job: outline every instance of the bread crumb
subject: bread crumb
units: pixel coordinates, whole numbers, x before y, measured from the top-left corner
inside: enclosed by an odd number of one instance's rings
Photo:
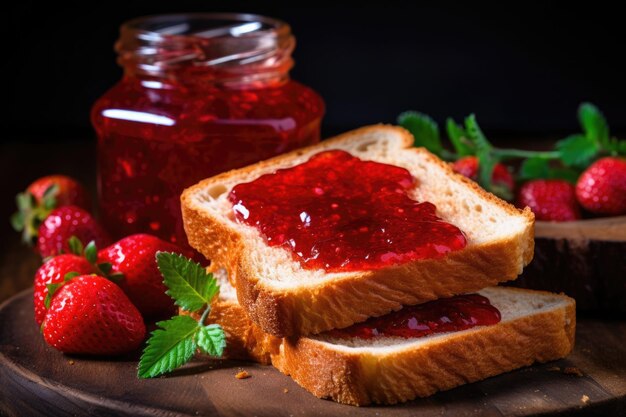
[[[246,379],[251,377],[251,376],[247,371],[243,370],[242,370],[236,374],[235,377],[235,378],[240,379]]]
[[[546,370],[551,371],[555,371],[560,372],[561,370],[561,368],[557,366],[554,366],[549,368]]]
[[[576,367],[566,367],[563,372],[566,374],[570,375],[574,375],[580,377],[584,376],[584,375],[580,369]]]
[[[284,388],[283,390],[283,394],[284,392],[285,394],[289,392],[288,388]]]
[[[587,404],[588,403],[590,398],[586,395],[582,395],[581,400],[581,401],[583,404]]]
[[[69,365],[74,365],[75,363],[75,361],[74,360],[70,360],[68,361]]]

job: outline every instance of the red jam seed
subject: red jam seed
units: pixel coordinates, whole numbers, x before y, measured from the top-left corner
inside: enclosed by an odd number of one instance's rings
[[[364,322],[356,324],[344,329],[332,330],[325,334],[337,338],[354,338],[369,339],[380,337],[418,338],[433,334],[464,330],[477,326],[495,325],[501,321],[501,315],[498,309],[492,305],[486,297],[476,294],[466,294],[437,300],[414,306],[405,306],[400,310],[381,317],[371,318]]]
[[[368,270],[419,259],[440,257],[451,251],[462,249],[467,242],[461,229],[436,217],[436,207],[428,202],[418,202],[408,197],[408,192],[416,183],[407,169],[376,162],[361,160],[344,151],[334,150],[316,154],[303,164],[264,175],[253,181],[235,186],[229,195],[236,220],[257,228],[270,246],[283,246],[289,249],[305,269],[323,269],[329,272]]]

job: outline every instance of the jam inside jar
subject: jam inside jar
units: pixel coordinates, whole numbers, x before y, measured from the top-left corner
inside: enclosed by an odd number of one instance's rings
[[[98,189],[101,217],[106,228],[115,237],[146,231],[178,244],[187,245],[182,223],[179,198],[183,189],[205,178],[295,149],[318,142],[320,138],[320,124],[325,104],[315,91],[288,78],[293,63],[291,56],[295,43],[289,26],[282,21],[255,15],[221,14],[184,14],[140,18],[123,24],[116,47],[119,63],[124,69],[124,77],[97,101],[92,108],[92,122],[98,136]]]

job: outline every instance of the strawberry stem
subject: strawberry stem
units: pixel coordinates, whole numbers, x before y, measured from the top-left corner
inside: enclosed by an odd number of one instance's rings
[[[509,149],[493,148],[492,151],[495,156],[500,159],[525,158],[557,159],[561,158],[561,153],[557,151],[534,151],[513,149]]]
[[[207,304],[207,306],[202,315],[199,321],[200,325],[204,325],[205,322],[211,310],[211,305],[209,304]]]

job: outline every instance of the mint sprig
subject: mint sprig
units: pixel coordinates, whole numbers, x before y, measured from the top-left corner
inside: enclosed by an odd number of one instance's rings
[[[155,257],[159,269],[164,278],[164,283],[168,287],[167,294],[171,296],[177,305],[190,312],[204,310],[199,320],[195,320],[189,316],[176,316],[169,320],[156,323],[159,328],[152,332],[139,362],[138,378],[149,378],[173,371],[188,362],[197,350],[216,357],[221,356],[226,345],[226,338],[223,328],[218,324],[204,324],[211,310],[211,303],[219,292],[219,285],[211,273],[207,273],[202,266],[178,254],[165,252],[158,252]]]

